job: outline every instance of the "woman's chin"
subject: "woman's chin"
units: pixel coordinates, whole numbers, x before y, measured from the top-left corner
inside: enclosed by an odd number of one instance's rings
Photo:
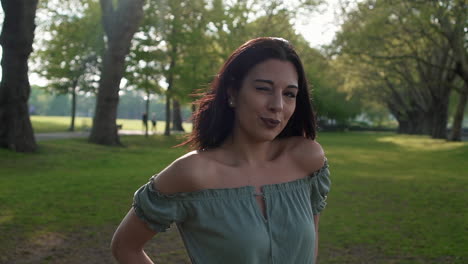
[[[256,137],[257,141],[266,142],[270,142],[274,140],[275,140],[280,133],[279,132],[270,130],[271,131],[265,131],[265,132],[260,134],[260,132]]]

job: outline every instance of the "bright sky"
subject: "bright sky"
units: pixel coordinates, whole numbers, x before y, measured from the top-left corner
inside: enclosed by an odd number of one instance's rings
[[[339,25],[335,15],[335,10],[337,10],[340,0],[327,0],[325,4],[321,6],[317,12],[315,12],[310,17],[304,18],[296,23],[297,32],[303,35],[305,39],[309,41],[314,48],[318,48],[322,45],[330,44],[334,37],[335,32],[339,30]],[[46,84],[45,80],[41,80],[36,74],[30,74],[30,81],[31,85],[44,85]],[[3,10],[0,10],[0,19],[3,19]],[[2,53],[1,48],[0,49],[0,58]],[[0,70],[0,79],[2,74]]]
[[[302,34],[306,40],[310,42],[312,47],[318,48],[322,45],[330,44],[334,38],[335,34],[339,29],[339,24],[336,18],[335,14],[335,10],[338,10],[339,0],[328,0],[324,5],[319,7],[319,10],[307,18],[305,18],[303,22],[297,22],[296,27],[298,33]]]

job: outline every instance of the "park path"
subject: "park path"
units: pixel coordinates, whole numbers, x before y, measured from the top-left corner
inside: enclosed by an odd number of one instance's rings
[[[73,138],[85,138],[89,136],[90,132],[88,131],[75,131],[73,132],[60,132],[40,133],[36,133],[35,135],[36,141],[42,141],[58,139]],[[134,130],[119,130],[119,135],[144,135],[144,131]],[[149,135],[153,135],[154,133],[149,131]],[[159,134],[161,133],[157,132],[155,133]]]

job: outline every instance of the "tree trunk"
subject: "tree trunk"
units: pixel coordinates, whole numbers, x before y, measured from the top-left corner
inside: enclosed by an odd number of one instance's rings
[[[171,96],[170,96],[173,84],[173,80],[174,76],[173,72],[175,65],[175,56],[176,48],[177,47],[173,46],[171,54],[171,58],[169,70],[168,81],[167,80],[168,86],[166,94],[166,122],[164,135],[169,136],[170,134],[171,127],[170,125],[172,120],[171,115],[171,109],[170,105],[171,101]]]
[[[404,134],[415,134],[419,135],[422,134],[426,134],[430,135],[430,131],[426,128],[431,124],[432,116],[430,116],[430,113],[426,113],[419,109],[412,109],[410,110],[400,109],[397,111],[392,111],[393,116],[397,119],[398,125],[397,133]],[[432,129],[432,127],[429,128]]]
[[[390,112],[397,121],[398,122],[397,133],[400,134],[405,134],[408,129],[408,123],[405,117],[404,119],[401,112],[391,101],[387,101],[386,104]],[[320,120],[318,120],[319,124],[320,127]]]
[[[150,93],[149,89],[146,89],[146,94],[147,96],[145,104],[145,111],[147,115],[147,117],[145,127],[145,137],[148,137],[148,121],[150,117],[149,109],[150,101]]]
[[[174,99],[173,100],[173,119],[172,117],[173,125],[173,130],[178,131],[184,132],[185,131],[182,125],[182,117],[180,104],[178,100]]]
[[[442,92],[443,94],[435,100],[433,106],[434,108],[433,129],[431,134],[432,138],[443,139],[447,139],[447,132],[448,112],[449,98],[451,89],[445,87]]]
[[[78,82],[78,78],[73,81],[72,93],[72,99],[71,116],[71,123],[69,129],[69,131],[74,131],[75,129],[75,125],[76,107],[76,87]]]
[[[461,141],[461,137],[463,128],[463,124],[464,114],[467,102],[468,96],[468,84],[465,85],[466,88],[460,95],[456,111],[452,128],[452,132],[450,138],[451,141]]]
[[[28,100],[30,93],[30,86],[28,78],[28,59],[32,49],[32,45],[34,37],[35,24],[34,22],[38,0],[0,0],[4,11],[4,19],[2,31],[0,38],[0,43],[3,49],[3,54],[1,62],[2,68],[2,79],[0,85],[0,147],[8,148],[14,151],[23,152],[31,152],[35,151],[37,147],[32,126],[29,115]]]
[[[386,104],[388,108],[392,114],[397,120],[399,125],[397,131],[398,133],[407,134],[423,134],[425,130],[425,126],[427,118],[426,113],[422,107],[418,104],[416,99],[410,96],[408,103],[405,99],[408,95],[397,90],[392,82],[387,78],[383,78],[386,84],[390,91],[390,93],[385,100]]]
[[[116,124],[120,82],[125,70],[125,57],[129,51],[132,38],[138,27],[139,23],[143,16],[143,0],[122,0],[118,2],[118,7],[115,8],[112,0],[100,0],[102,11],[102,20],[107,39],[107,47],[103,57],[103,66],[98,91],[95,115],[89,141],[94,143],[106,145],[121,145]]]
[[[422,134],[427,135],[431,135],[433,125],[434,121],[434,114],[431,112],[426,112],[426,113],[423,120],[422,121]]]
[[[165,130],[164,134],[165,136],[169,136],[170,135],[170,131],[171,115],[170,98],[168,94],[166,94],[166,119]]]
[[[409,134],[409,122],[406,120],[401,120],[397,119],[398,123],[397,133],[400,134]]]
[[[419,111],[418,112],[415,108],[414,110],[405,111],[407,112],[408,120],[409,123],[408,126],[409,131],[407,132],[410,134],[421,134],[422,132],[421,118],[422,116]]]

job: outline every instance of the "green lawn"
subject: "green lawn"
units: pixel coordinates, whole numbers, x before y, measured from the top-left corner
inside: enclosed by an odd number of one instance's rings
[[[60,132],[68,130],[70,126],[71,118],[66,116],[31,116],[31,120],[35,133]],[[142,121],[135,119],[117,119],[116,123],[122,125],[122,130],[142,130]],[[75,122],[75,130],[80,131],[85,130],[89,130],[92,125],[92,119],[89,117],[76,117]],[[157,124],[156,131],[162,133],[165,128],[165,121],[158,121]],[[183,126],[186,131],[191,131],[191,123],[183,123]],[[151,122],[148,121],[149,129],[151,129]]]
[[[328,200],[328,206],[321,216],[320,225],[320,263],[468,263],[468,206],[468,143],[450,143],[418,136],[402,136],[389,133],[322,133],[318,139],[324,147],[331,167],[333,185]],[[140,136],[122,137],[125,148],[106,147],[89,144],[85,139],[76,139],[45,141],[39,143],[39,152],[35,154],[22,154],[0,149],[0,263],[15,263],[11,257],[32,259],[32,263],[81,263],[68,260],[67,256],[72,255],[76,261],[84,256],[97,259],[104,255],[102,263],[111,263],[108,248],[108,243],[114,229],[130,206],[133,192],[148,180],[150,176],[163,168],[184,152],[184,148],[171,148],[181,141],[179,137],[154,136],[146,138]],[[156,236],[150,247],[150,254],[159,256],[160,263],[187,263],[182,244],[174,231]]]

